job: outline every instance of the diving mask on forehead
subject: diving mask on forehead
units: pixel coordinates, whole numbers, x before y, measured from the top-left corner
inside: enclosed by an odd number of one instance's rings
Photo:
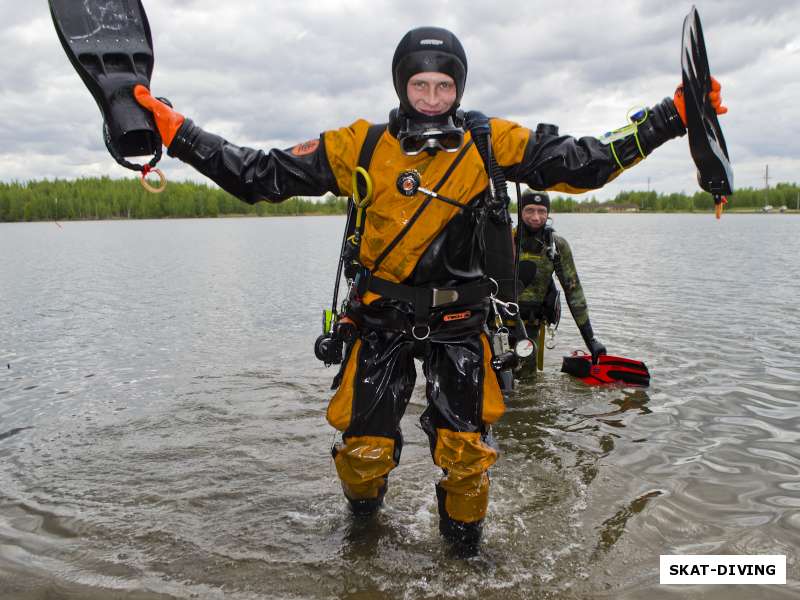
[[[463,144],[464,128],[456,125],[452,116],[448,116],[445,120],[434,122],[420,122],[410,119],[402,119],[401,127],[396,135],[404,154],[411,156],[417,155],[424,151],[433,154],[440,150],[451,153],[459,150]]]

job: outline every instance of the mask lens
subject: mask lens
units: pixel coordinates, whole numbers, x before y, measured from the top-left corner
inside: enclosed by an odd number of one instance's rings
[[[463,133],[460,131],[455,131],[443,132],[440,136],[436,138],[440,148],[447,152],[455,152],[460,148],[463,142]]]
[[[403,152],[408,155],[415,155],[420,153],[427,148],[438,149],[448,152],[455,152],[460,148],[463,142],[463,133],[460,129],[444,130],[432,130],[411,134],[401,132],[399,136],[400,145]]]
[[[416,155],[423,151],[427,143],[427,138],[421,136],[411,135],[401,136],[399,140],[403,153],[407,155]]]

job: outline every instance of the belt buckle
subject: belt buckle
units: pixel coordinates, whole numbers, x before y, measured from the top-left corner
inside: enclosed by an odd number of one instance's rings
[[[456,302],[459,297],[458,291],[454,289],[442,289],[432,288],[432,307],[436,307]]]

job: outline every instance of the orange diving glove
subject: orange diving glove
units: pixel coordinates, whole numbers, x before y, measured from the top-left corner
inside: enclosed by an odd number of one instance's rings
[[[142,85],[136,85],[133,90],[136,101],[142,106],[153,113],[157,128],[162,139],[163,144],[168,148],[171,144],[178,130],[185,120],[184,116],[174,110],[168,105],[153,97],[148,89]]]
[[[708,95],[712,107],[718,115],[724,114],[728,112],[728,108],[722,105],[721,92],[721,84],[713,77],[711,77],[711,90]],[[687,123],[683,85],[682,83],[676,90],[673,99],[674,104],[685,127]]]

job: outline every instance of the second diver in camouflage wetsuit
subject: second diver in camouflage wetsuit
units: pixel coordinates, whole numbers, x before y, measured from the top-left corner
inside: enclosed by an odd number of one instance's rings
[[[517,376],[523,379],[531,377],[541,365],[543,333],[547,324],[557,323],[560,313],[560,296],[555,286],[553,274],[557,276],[576,324],[595,363],[598,355],[606,353],[606,347],[595,338],[589,318],[587,304],[568,242],[554,231],[548,222],[550,201],[546,192],[526,190],[520,200],[521,221],[516,232],[520,249],[519,266],[519,302],[521,314],[529,334],[539,341],[538,357],[533,356],[519,367]]]

